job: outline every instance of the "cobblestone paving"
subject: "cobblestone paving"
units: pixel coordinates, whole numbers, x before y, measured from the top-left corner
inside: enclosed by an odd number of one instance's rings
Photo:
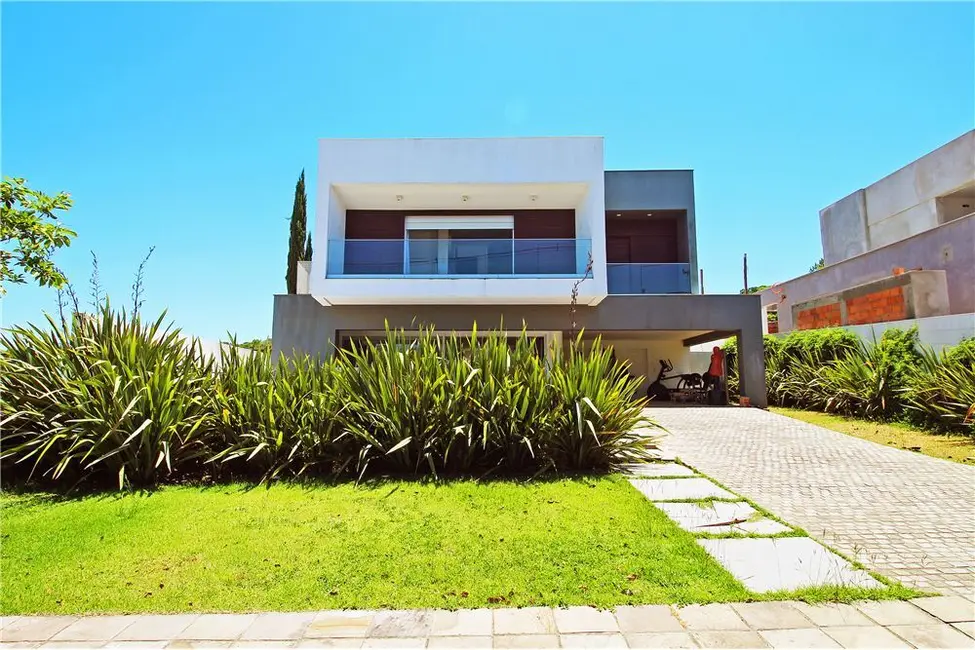
[[[650,416],[670,432],[663,437],[662,451],[665,456],[675,456],[817,538],[880,573],[921,590],[975,597],[975,468],[877,444],[759,409],[738,408],[674,407],[649,409]]]
[[[296,648],[694,648],[698,647],[793,648],[975,648],[974,629],[975,603],[957,596],[919,599],[911,602],[889,601],[817,605],[786,601],[762,603],[625,607],[602,611],[587,607],[461,610],[337,611],[287,613],[101,616],[7,617],[0,622],[0,648]]]

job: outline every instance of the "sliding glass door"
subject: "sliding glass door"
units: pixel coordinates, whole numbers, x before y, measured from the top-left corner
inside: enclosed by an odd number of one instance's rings
[[[482,230],[446,230],[448,241],[448,273],[460,275],[501,275],[513,273],[513,230],[486,229]]]
[[[513,233],[512,229],[427,229],[407,229],[407,267],[404,272],[408,275],[509,275],[513,273]]]

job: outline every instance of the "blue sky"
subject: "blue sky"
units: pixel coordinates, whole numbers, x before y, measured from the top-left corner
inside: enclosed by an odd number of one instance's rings
[[[66,219],[80,237],[56,259],[80,289],[87,289],[92,249],[99,257],[102,282],[115,301],[127,304],[134,273],[149,245],[158,247],[146,270],[146,313],[167,312],[187,332],[215,338],[230,330],[245,339],[270,335],[273,294],[282,292],[288,225],[295,179],[303,166],[314,179],[318,137],[604,135],[607,168],[694,168],[696,176],[699,256],[709,292],[738,292],[742,252],[748,252],[752,284],[782,280],[804,273],[821,255],[817,210],[971,129],[975,113],[975,7],[970,3],[476,4],[200,3],[2,3],[2,173],[27,178],[38,190],[70,190],[76,205]],[[42,311],[55,309],[54,291],[14,285],[2,303],[4,326],[38,320]],[[309,183],[309,210],[313,213],[315,187]]]

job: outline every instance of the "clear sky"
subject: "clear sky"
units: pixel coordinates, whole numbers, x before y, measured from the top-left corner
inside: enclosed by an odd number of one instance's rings
[[[2,3],[2,173],[26,178],[38,190],[71,192],[76,205],[65,220],[80,236],[56,261],[86,295],[92,249],[98,256],[103,284],[115,301],[127,304],[137,264],[151,245],[158,247],[146,270],[146,313],[164,310],[187,332],[213,338],[232,330],[244,339],[270,335],[273,293],[283,293],[288,225],[295,179],[303,167],[309,173],[309,212],[314,214],[317,137],[461,137],[533,135],[603,135],[607,168],[694,168],[696,176],[698,249],[708,292],[737,292],[741,285],[741,255],[747,251],[752,285],[801,275],[821,256],[818,210],[969,130],[975,119],[975,6],[971,3],[473,4],[203,3]],[[14,286],[2,303],[4,325],[34,321],[55,307],[54,291]]]

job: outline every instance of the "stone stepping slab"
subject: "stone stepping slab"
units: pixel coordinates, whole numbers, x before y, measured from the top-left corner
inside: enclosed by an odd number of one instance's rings
[[[631,479],[631,484],[647,498],[652,502],[683,500],[698,500],[712,498],[722,498],[732,500],[741,500],[737,496],[719,487],[705,478],[678,478],[674,479]]]
[[[883,588],[881,584],[866,572],[855,568],[846,560],[808,537],[757,538],[753,537],[716,539],[698,538],[698,543],[749,590],[759,593],[828,585]],[[711,532],[716,533],[739,532],[770,535],[790,531],[787,526],[763,517],[753,519],[758,513],[751,505],[703,477],[665,479],[635,478],[630,480],[631,484],[680,526],[690,532]],[[736,520],[745,520],[739,523],[701,529],[705,524]],[[733,502],[687,503],[673,503],[681,501],[701,501],[712,498],[728,499]],[[659,471],[675,471],[669,467]]]
[[[693,533],[711,533],[715,534],[736,533],[771,535],[792,531],[789,527],[778,522],[764,517],[750,505],[744,502],[729,503],[716,501],[707,503],[660,503],[655,506],[662,510],[683,529]],[[738,523],[726,525],[713,525],[737,520]]]
[[[622,468],[625,473],[634,477],[656,478],[663,477],[690,477],[697,476],[694,471],[682,464],[672,463],[649,463],[633,464],[627,465]]]
[[[759,593],[782,590],[793,590],[814,586],[833,585],[869,588],[883,588],[882,584],[863,571],[855,568],[847,561],[808,537],[789,537],[785,538],[749,538],[697,539],[698,543],[736,578],[752,591]]]

